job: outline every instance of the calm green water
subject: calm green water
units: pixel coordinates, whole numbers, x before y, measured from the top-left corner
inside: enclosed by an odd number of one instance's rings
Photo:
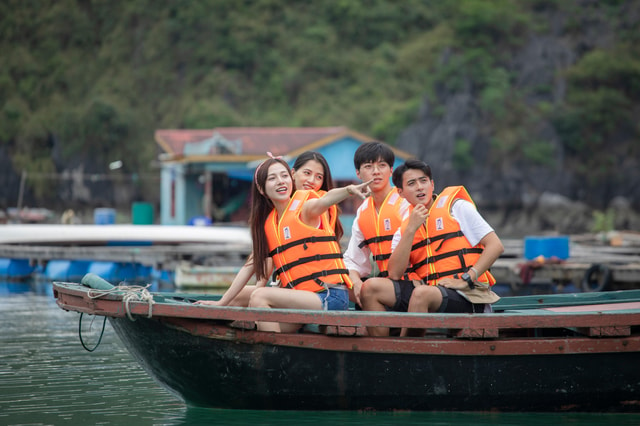
[[[108,324],[101,344],[94,353],[83,350],[78,337],[78,324],[79,314],[62,310],[55,304],[49,283],[0,283],[0,425],[205,425],[209,424],[232,425],[393,425],[397,424],[408,425],[428,424],[441,425],[543,425],[563,423],[581,425],[640,425],[640,415],[581,414],[410,413],[312,412],[272,412],[196,409],[188,408],[178,399],[154,382],[137,364],[121,344]],[[93,342],[86,318],[83,322],[88,346]],[[92,324],[93,337],[100,331],[102,319]]]

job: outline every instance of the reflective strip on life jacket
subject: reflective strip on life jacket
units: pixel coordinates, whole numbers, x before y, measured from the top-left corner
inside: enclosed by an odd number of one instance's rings
[[[292,288],[316,292],[325,290],[327,286],[344,284],[350,288],[352,284],[348,276],[348,270],[344,264],[340,247],[336,238],[332,220],[327,212],[320,216],[321,224],[319,228],[306,225],[301,221],[300,216],[303,204],[306,200],[320,197],[313,191],[301,190],[295,192],[281,218],[278,219],[275,209],[270,213],[265,224],[265,230],[270,251],[269,256],[273,258],[275,273],[280,280],[282,287]]]
[[[376,211],[373,198],[368,198],[359,209],[358,221],[358,225],[363,235],[363,240],[359,245],[360,248],[367,246],[371,252],[373,258],[380,272],[378,276],[384,277],[388,276],[388,261],[391,255],[391,249],[393,237],[395,233],[402,223],[402,215],[401,208],[406,201],[399,195],[396,188],[393,188],[380,206],[380,210]],[[403,275],[402,279],[419,279],[418,275],[407,272]]]
[[[438,279],[466,272],[473,266],[485,248],[479,244],[473,247],[469,243],[460,229],[460,224],[451,216],[451,206],[455,200],[460,199],[473,203],[471,198],[463,186],[446,187],[438,196],[431,206],[425,226],[421,226],[414,239],[410,256],[411,270],[419,275],[426,284],[436,284]],[[487,271],[476,280],[492,285],[496,282],[494,277]]]

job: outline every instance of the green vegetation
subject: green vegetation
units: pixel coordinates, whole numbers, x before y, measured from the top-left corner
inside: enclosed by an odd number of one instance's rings
[[[604,211],[597,210],[593,212],[593,222],[591,227],[591,231],[595,233],[606,233],[610,231],[614,230],[615,218],[615,213],[614,209],[608,209]]]
[[[425,97],[433,101],[430,114],[443,114],[437,93],[471,89],[482,114],[481,131],[491,142],[490,161],[547,164],[554,150],[548,141],[531,139],[543,122],[552,121],[561,138],[569,166],[594,180],[605,177],[620,154],[640,156],[636,120],[640,92],[640,51],[636,27],[625,20],[625,1],[610,1],[585,5],[555,0],[361,0],[294,1],[290,0],[213,0],[183,1],[121,0],[5,0],[0,5],[0,145],[9,151],[15,170],[48,173],[70,162],[82,161],[89,170],[103,171],[111,161],[126,157],[123,172],[145,172],[154,158],[153,130],[160,128],[212,128],[218,126],[345,126],[391,143],[415,120]],[[550,13],[565,14],[566,37],[575,36],[586,24],[579,17],[600,12],[617,33],[612,50],[594,49],[582,56],[561,77],[568,79],[568,91],[563,102],[553,102],[550,86],[519,88],[510,61],[531,35],[547,32]],[[454,165],[460,169],[470,162],[473,141],[457,140],[454,152]],[[34,190],[45,195],[53,183],[47,180]],[[617,142],[615,150],[607,148],[612,140]]]
[[[636,140],[640,134],[640,130],[637,125],[637,110],[640,99],[640,61],[638,46],[619,45],[610,51],[595,50],[588,53],[574,66],[567,71],[569,90],[566,103],[560,107],[555,117],[555,123],[569,154],[570,166],[592,181],[608,178],[622,159],[628,156],[637,158],[640,153],[640,147]]]
[[[473,166],[474,160],[473,161],[472,147],[470,142],[464,139],[460,139],[456,141],[454,147],[453,160],[453,164],[456,170],[460,171],[464,171]]]

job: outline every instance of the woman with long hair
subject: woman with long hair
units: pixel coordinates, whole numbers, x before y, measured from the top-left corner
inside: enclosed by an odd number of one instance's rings
[[[292,167],[292,174],[296,190],[312,190],[323,194],[334,188],[334,184],[329,166],[325,157],[320,153],[313,151],[305,151],[297,157]],[[339,219],[339,209],[337,205],[333,205],[328,211],[333,222],[335,218],[335,223],[334,228],[337,239],[340,240],[344,233],[342,225]]]
[[[297,190],[293,196],[293,179],[288,164],[280,158],[271,157],[260,164],[256,170],[252,187],[252,203],[250,225],[253,242],[253,269],[259,282],[266,281],[275,266],[281,287],[257,287],[250,294],[249,307],[332,310],[347,309],[349,301],[348,290],[352,285],[342,258],[341,250],[327,212],[334,205],[355,194],[363,198],[369,195],[368,182],[329,190],[323,196],[312,190]],[[257,325],[262,331],[291,332],[300,328],[299,324],[263,323]],[[227,293],[240,291],[232,285]]]
[[[292,176],[296,190],[311,190],[323,194],[334,188],[334,184],[328,162],[322,154],[314,151],[305,151],[297,157],[292,168]],[[251,293],[258,287],[266,286],[267,279],[257,281],[255,285],[246,285],[254,274],[253,252],[248,258],[245,264],[239,271],[225,294],[217,301],[202,301],[197,303],[224,306],[248,306]],[[334,228],[336,237],[339,241],[343,235],[343,228],[339,219],[339,208],[334,204],[328,211],[330,223]]]

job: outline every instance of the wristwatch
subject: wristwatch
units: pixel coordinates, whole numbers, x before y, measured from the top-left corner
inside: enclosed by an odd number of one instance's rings
[[[465,272],[459,277],[463,280],[467,282],[469,289],[473,289],[475,288],[475,284],[468,273],[469,272]]]

